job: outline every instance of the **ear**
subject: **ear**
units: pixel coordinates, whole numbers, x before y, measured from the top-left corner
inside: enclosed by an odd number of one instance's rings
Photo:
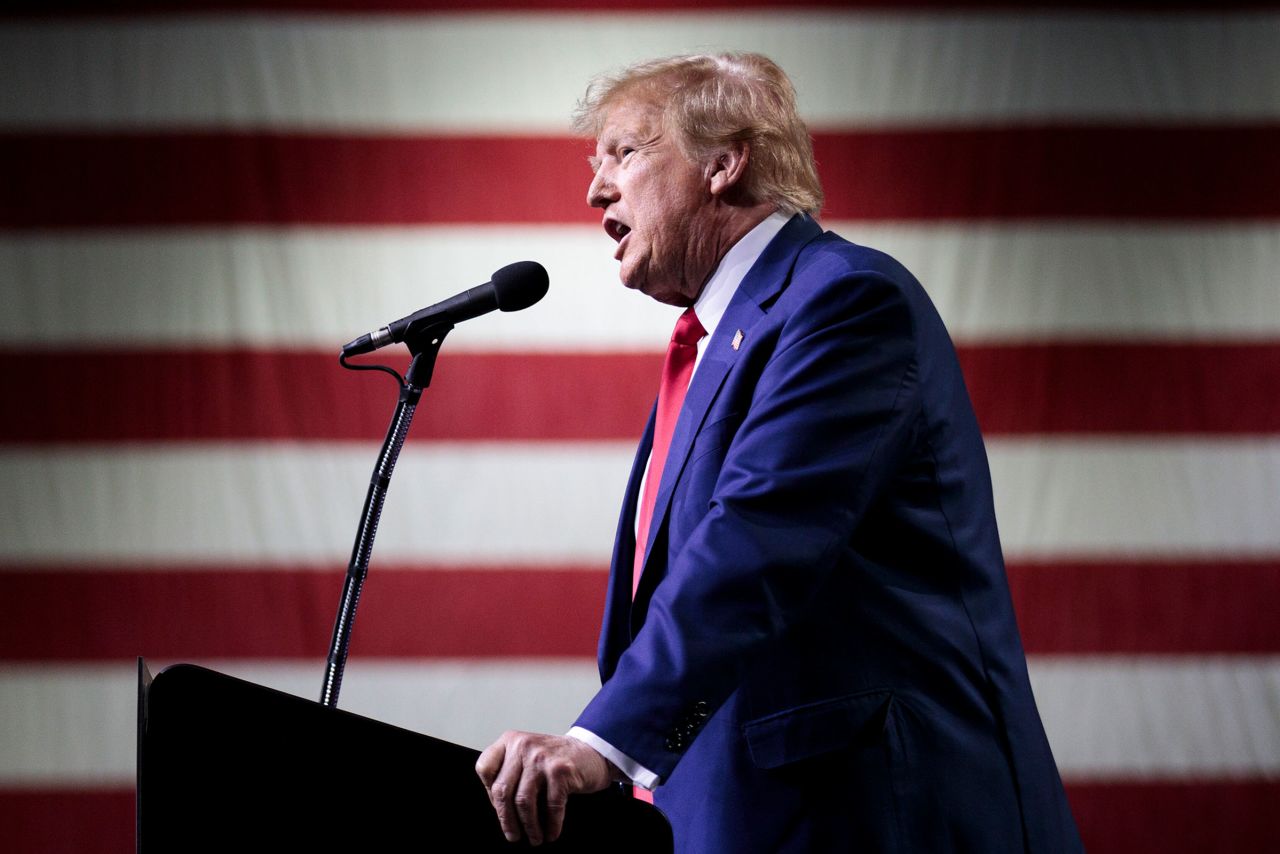
[[[724,196],[731,190],[740,185],[745,175],[750,155],[750,144],[745,141],[731,143],[729,148],[717,154],[710,166],[709,185],[711,194],[715,196]]]

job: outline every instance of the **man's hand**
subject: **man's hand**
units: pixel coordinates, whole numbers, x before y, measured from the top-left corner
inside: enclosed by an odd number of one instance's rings
[[[506,838],[513,843],[526,836],[531,845],[555,841],[562,829],[567,801],[570,794],[603,790],[615,779],[616,769],[593,748],[574,738],[512,731],[508,731],[482,753],[476,765],[476,771],[486,788]]]

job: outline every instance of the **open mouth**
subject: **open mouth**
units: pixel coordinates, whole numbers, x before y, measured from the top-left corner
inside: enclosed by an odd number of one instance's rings
[[[631,228],[624,224],[615,220],[608,219],[604,221],[604,227],[606,231],[618,244],[615,252],[614,259],[620,261],[625,251],[626,241],[627,236],[631,233]]]
[[[616,241],[620,242],[630,233],[631,228],[615,220],[607,220],[604,224],[606,232]]]

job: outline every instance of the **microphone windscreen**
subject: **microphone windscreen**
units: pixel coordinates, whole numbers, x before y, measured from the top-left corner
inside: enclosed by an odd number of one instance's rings
[[[530,261],[521,261],[506,266],[495,272],[491,277],[498,308],[505,312],[522,310],[536,303],[547,293],[549,285],[548,275],[543,265]]]

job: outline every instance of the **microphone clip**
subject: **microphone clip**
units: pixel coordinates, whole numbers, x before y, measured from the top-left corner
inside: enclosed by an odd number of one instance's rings
[[[361,364],[350,362],[349,357],[353,355],[350,347],[344,349],[339,358],[339,364],[350,370],[377,370],[393,376],[401,388],[402,398],[407,396],[415,405],[423,389],[428,387],[432,378],[436,360],[445,337],[454,327],[453,323],[437,319],[417,321],[407,329],[403,341],[407,346],[412,357],[409,368],[404,376],[390,366],[375,364]],[[355,352],[371,352],[372,348]]]
[[[427,388],[431,381],[436,360],[445,337],[454,328],[454,324],[438,319],[416,321],[410,324],[405,333],[403,340],[412,355],[410,366],[405,376],[406,384],[419,390]]]

